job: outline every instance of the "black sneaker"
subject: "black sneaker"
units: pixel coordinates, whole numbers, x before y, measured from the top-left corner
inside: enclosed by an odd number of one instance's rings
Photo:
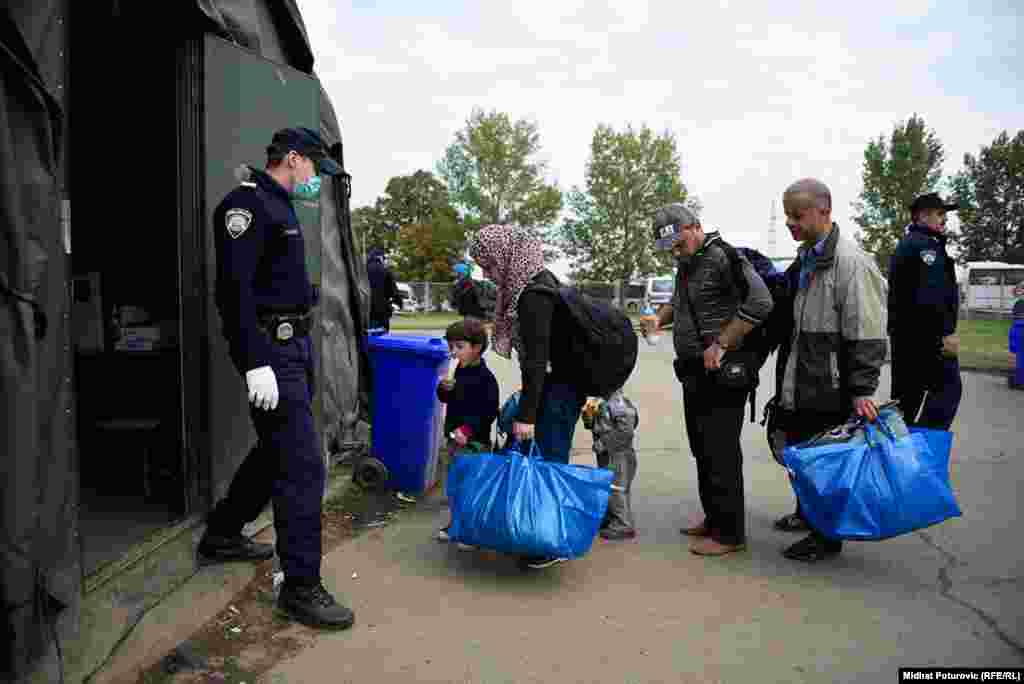
[[[255,542],[241,534],[228,537],[206,533],[198,545],[198,554],[204,563],[219,563],[241,561],[257,562],[267,560],[274,556],[274,545]]]
[[[301,623],[313,627],[336,629],[346,629],[354,625],[354,613],[349,609],[337,603],[335,599],[321,584],[308,587],[298,587],[282,586],[277,602],[277,608],[289,617]]]
[[[567,561],[569,559],[558,557],[527,557],[523,559],[523,563],[526,567],[534,569],[544,569]]]

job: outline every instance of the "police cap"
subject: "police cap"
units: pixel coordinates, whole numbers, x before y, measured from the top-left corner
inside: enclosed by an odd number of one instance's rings
[[[325,144],[317,131],[304,127],[282,129],[276,132],[272,138],[271,147],[283,154],[293,151],[312,160],[317,164],[319,173],[330,175],[336,175],[341,173],[341,168],[328,154]]]
[[[917,211],[932,209],[950,211],[959,209],[959,204],[955,202],[951,203],[943,201],[938,193],[929,193],[917,197],[911,205],[910,210],[912,214],[919,212]]]

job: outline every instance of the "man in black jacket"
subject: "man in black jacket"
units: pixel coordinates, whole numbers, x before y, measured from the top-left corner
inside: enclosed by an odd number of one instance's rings
[[[677,202],[662,209],[654,217],[654,235],[658,249],[670,249],[679,261],[675,291],[671,306],[664,307],[658,314],[659,327],[672,322],[676,356],[676,373],[683,386],[684,412],[688,440],[697,464],[698,487],[705,518],[700,524],[682,530],[684,534],[695,537],[690,551],[699,555],[717,556],[743,550],[746,542],[744,493],[740,441],[745,405],[749,390],[732,389],[722,378],[722,357],[726,351],[738,348],[743,337],[764,321],[772,309],[773,303],[768,288],[749,262],[741,258],[742,267],[749,286],[745,300],[741,298],[741,286],[734,281],[731,262],[718,231],[705,234],[696,214]]]
[[[373,248],[369,254],[367,264],[367,273],[371,290],[370,329],[379,329],[390,330],[390,321],[392,314],[392,303],[402,306],[402,297],[394,277],[391,271],[384,262],[385,252],[379,248]]]
[[[936,192],[917,197],[911,206],[912,222],[891,259],[889,275],[889,330],[892,347],[892,397],[898,400],[907,422],[934,429],[948,430],[956,414],[962,393],[958,359],[958,339],[955,333],[960,299],[954,263],[946,251],[946,213],[958,209],[958,204],[944,202]]]

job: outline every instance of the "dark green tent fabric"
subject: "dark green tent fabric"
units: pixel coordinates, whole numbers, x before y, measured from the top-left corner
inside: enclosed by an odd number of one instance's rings
[[[76,637],[81,580],[80,553],[77,537],[78,476],[74,444],[73,387],[68,299],[68,263],[62,228],[62,198],[66,196],[65,94],[67,89],[66,60],[69,0],[9,0],[0,6],[0,680],[20,681],[41,668],[50,680],[56,680],[55,636],[65,641]],[[349,217],[350,176],[326,185],[322,203],[323,263],[320,340],[325,450],[358,447],[369,407],[369,370],[364,339],[369,291],[361,251],[352,235]],[[312,74],[313,56],[300,12],[294,0],[197,0],[182,5],[177,31],[211,31],[274,60]],[[321,86],[321,133],[342,162],[342,133],[332,104]],[[114,9],[146,0],[108,0]]]
[[[65,610],[76,603],[80,580],[74,534],[77,481],[67,412],[71,404],[70,358],[67,352],[66,298],[67,264],[61,231],[62,161],[64,69],[61,48],[65,41],[65,3],[60,0],[24,0],[0,9],[0,446],[0,664],[0,672],[22,677],[52,644],[51,634],[59,628],[73,631],[74,611]]]

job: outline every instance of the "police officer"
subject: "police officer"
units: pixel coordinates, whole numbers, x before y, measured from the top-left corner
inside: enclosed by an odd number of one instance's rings
[[[916,197],[911,207],[912,222],[891,259],[889,274],[889,330],[892,346],[892,397],[898,400],[907,422],[928,428],[948,430],[954,419],[963,393],[957,356],[959,346],[956,329],[960,299],[954,263],[946,251],[946,213],[958,209],[958,204],[943,201],[936,192]]]
[[[354,623],[353,611],[338,604],[321,583],[321,504],[326,474],[312,415],[314,368],[310,310],[317,300],[305,266],[304,237],[291,200],[315,200],[319,194],[320,174],[336,175],[341,168],[328,156],[319,134],[307,128],[290,128],[276,132],[268,149],[266,170],[248,167],[248,179],[224,198],[212,214],[217,257],[216,300],[232,360],[247,384],[251,416],[258,439],[232,481],[228,491],[209,516],[207,529],[197,551],[205,562],[260,561],[273,557],[273,546],[257,543],[241,535],[243,525],[255,518],[272,500],[278,553],[285,579],[276,605],[291,618],[312,626],[346,628]]]

